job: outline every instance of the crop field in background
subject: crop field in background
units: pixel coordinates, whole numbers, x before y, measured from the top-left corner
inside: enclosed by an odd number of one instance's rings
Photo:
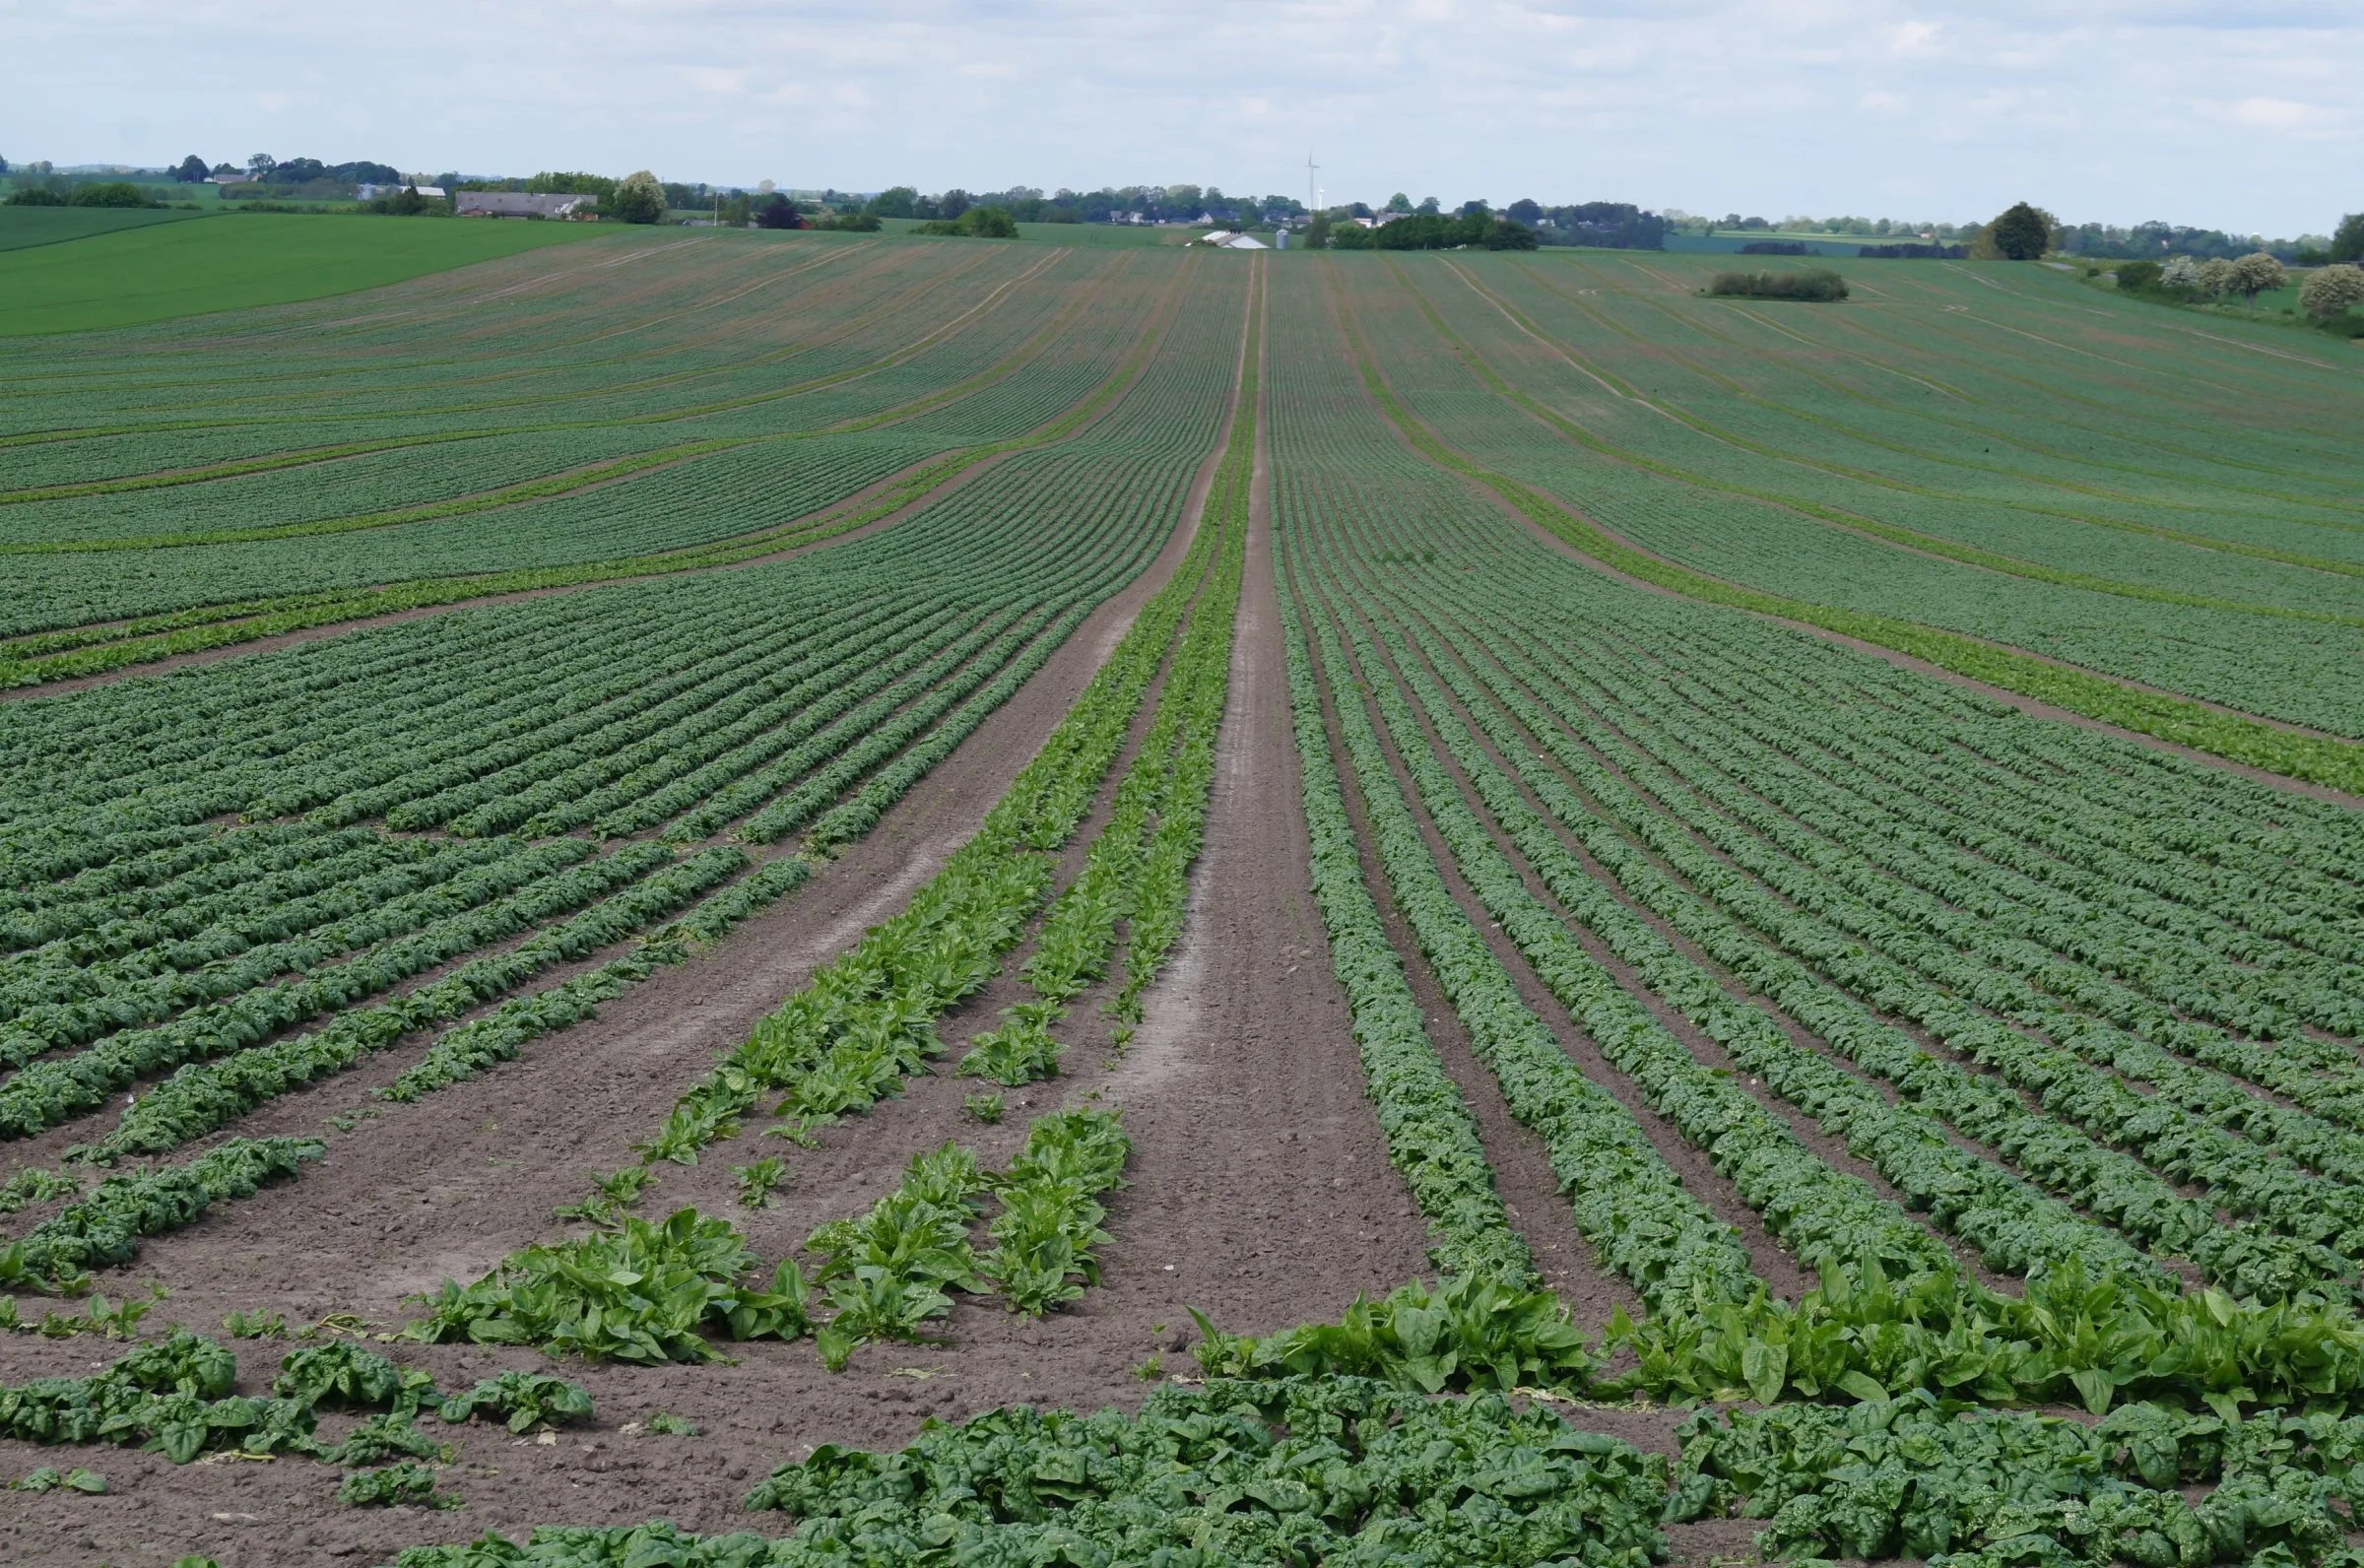
[[[1498,1563],[1907,1557],[1957,1564],[2350,1565],[2364,1474],[2364,380],[2345,347],[2116,301],[2040,268],[1858,261],[1843,304],[1704,297],[1714,257],[1633,253],[1319,255],[681,230],[590,236],[328,299],[0,344],[0,1479],[34,1483],[0,1535],[9,1561],[246,1564]]]
[[[132,208],[0,207],[0,251],[10,251],[176,222],[203,215],[181,211]]]
[[[306,300],[388,285],[413,277],[587,237],[585,227],[543,223],[420,224],[397,226],[338,215],[236,214],[234,223],[149,223],[85,229],[97,242],[60,250],[47,245],[0,253],[0,337],[110,329],[188,315]]]

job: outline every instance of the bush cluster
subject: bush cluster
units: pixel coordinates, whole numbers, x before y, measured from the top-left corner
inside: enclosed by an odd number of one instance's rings
[[[1716,274],[1705,292],[1708,295],[1820,301],[1835,301],[1848,297],[1849,292],[1844,280],[1834,271],[1816,268],[1791,272],[1724,272]]]

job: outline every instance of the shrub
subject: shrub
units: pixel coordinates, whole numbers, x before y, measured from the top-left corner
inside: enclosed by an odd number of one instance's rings
[[[2148,261],[2135,261],[2122,264],[2116,269],[2117,288],[2125,292],[2138,292],[2158,287],[2161,283],[2162,269],[2160,263]]]
[[[76,207],[144,208],[156,205],[138,185],[125,181],[110,181],[76,187],[68,200],[68,204]]]
[[[921,225],[917,231],[926,234],[1001,238],[1018,238],[1016,222],[1006,209],[996,206],[966,207],[957,218],[933,220]]]
[[[1829,269],[1808,269],[1793,272],[1726,272],[1717,274],[1705,292],[1714,296],[1834,301],[1846,298],[1849,292],[1841,276]]]
[[[66,199],[56,192],[43,187],[28,186],[14,191],[7,199],[7,206],[66,206]]]
[[[2328,319],[2364,302],[2364,270],[2352,264],[2339,264],[2317,269],[2306,278],[2300,289],[2300,305],[2308,314],[2319,319]]]

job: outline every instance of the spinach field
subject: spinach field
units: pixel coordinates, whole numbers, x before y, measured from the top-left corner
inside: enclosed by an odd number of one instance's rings
[[[1623,252],[1302,254],[864,235],[599,231],[350,294],[0,342],[0,1476],[29,1492],[0,1528],[9,1562],[73,1562],[85,1529],[124,1562],[247,1564],[1507,1563],[1891,1557],[1961,1564],[2348,1564],[2364,1435],[2364,365],[2341,346],[2118,303],[2040,268],[1851,261],[1843,301],[1707,296],[1714,257]],[[217,218],[24,253],[240,228]]]

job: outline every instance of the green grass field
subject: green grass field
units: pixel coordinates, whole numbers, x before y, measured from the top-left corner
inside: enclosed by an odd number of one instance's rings
[[[365,289],[601,232],[595,226],[257,214],[187,224],[152,224],[63,246],[44,244],[0,253],[0,337],[122,327],[201,313],[305,300]]]
[[[204,215],[173,210],[0,206],[0,252],[42,246],[194,218]]]

